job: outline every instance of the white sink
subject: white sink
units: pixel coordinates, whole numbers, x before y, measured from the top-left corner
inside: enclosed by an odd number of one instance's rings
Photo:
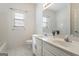
[[[58,45],[62,46],[63,47],[71,48],[74,49],[79,48],[79,42],[74,41],[70,42],[66,42],[63,40],[51,40]]]
[[[69,47],[71,43],[72,45],[72,42],[67,42],[59,40],[53,40],[53,42],[57,44],[65,47]]]

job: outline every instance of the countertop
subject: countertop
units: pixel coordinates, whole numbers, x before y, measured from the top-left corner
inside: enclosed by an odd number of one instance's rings
[[[65,42],[64,40],[64,36],[59,35],[61,36],[56,36],[52,37],[54,36],[49,36],[37,35],[32,35],[35,36],[40,39],[50,44],[58,47],[62,49],[72,53],[78,55],[79,55],[79,42],[75,41],[69,42]],[[71,37],[71,39],[72,39],[72,38]]]

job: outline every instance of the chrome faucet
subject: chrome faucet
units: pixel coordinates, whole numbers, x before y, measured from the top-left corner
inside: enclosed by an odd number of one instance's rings
[[[71,41],[70,40],[68,35],[67,34],[64,40],[64,41],[69,42],[73,42]]]

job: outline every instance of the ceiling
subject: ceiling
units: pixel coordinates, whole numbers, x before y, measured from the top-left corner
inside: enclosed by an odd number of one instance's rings
[[[55,3],[53,4],[49,7],[46,9],[50,10],[57,11],[63,8],[68,4],[66,3]]]

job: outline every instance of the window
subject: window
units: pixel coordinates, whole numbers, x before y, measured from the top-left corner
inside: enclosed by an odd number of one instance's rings
[[[47,25],[47,18],[45,17],[43,17],[43,27],[46,27]]]
[[[14,22],[14,26],[24,26],[24,14],[22,13],[15,13]]]

